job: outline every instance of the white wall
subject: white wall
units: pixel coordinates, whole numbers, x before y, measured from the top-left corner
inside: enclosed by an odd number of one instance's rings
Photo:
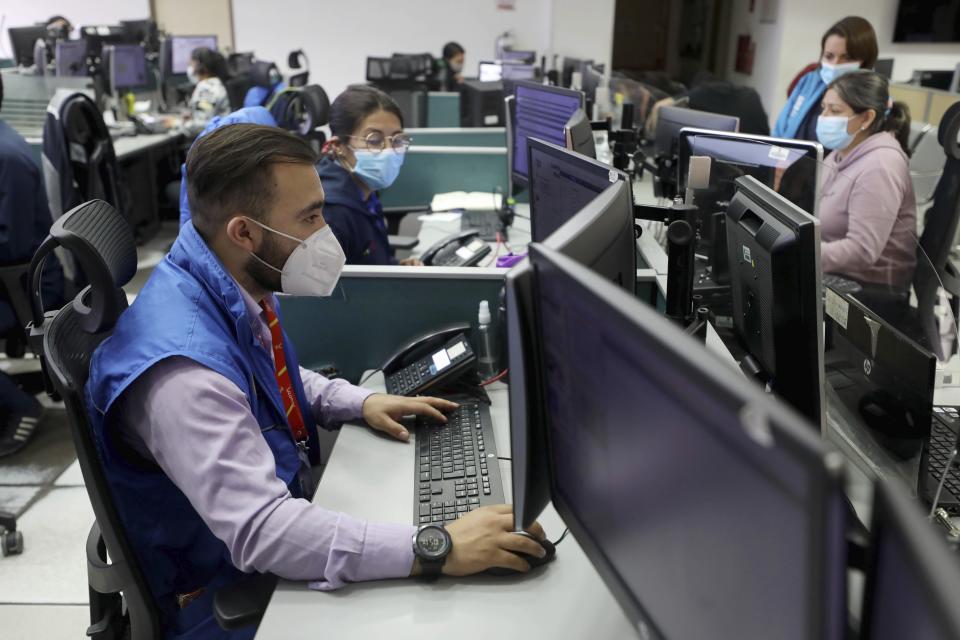
[[[451,40],[459,42],[466,50],[467,74],[475,75],[478,62],[493,57],[495,38],[506,29],[512,30],[517,49],[534,49],[540,54],[549,49],[551,29],[550,9],[553,0],[516,0],[514,12],[497,10],[495,0],[289,0],[266,2],[262,0],[233,0],[236,47],[238,51],[254,50],[259,57],[285,63],[289,50],[302,47],[309,58],[311,79],[322,85],[333,100],[348,84],[365,81],[365,61],[367,56],[388,56],[395,52],[416,53],[429,52],[439,57],[443,44]]]
[[[120,20],[131,20],[148,18],[150,14],[149,0],[89,0],[85,2],[68,2],[64,0],[1,0],[0,5],[0,57],[11,58],[12,54],[7,28],[12,27],[29,26],[41,21],[45,21],[53,15],[65,15],[76,28],[87,25],[104,24],[115,24]]]
[[[612,41],[616,0],[553,0],[552,33],[552,50],[562,56],[568,56],[581,59],[591,59],[598,63],[604,64],[610,69],[612,54]]]
[[[727,78],[734,82],[755,88],[759,94],[769,116],[774,119],[785,101],[783,97],[784,91],[779,88],[782,75],[781,52],[783,47],[802,47],[804,42],[795,38],[793,24],[789,28],[789,35],[784,43],[784,6],[780,6],[780,15],[774,24],[760,24],[760,1],[755,3],[755,8],[752,14],[748,11],[751,0],[733,0],[727,62]],[[737,53],[737,43],[739,35],[749,34],[756,44],[752,74],[748,75],[735,72]],[[816,60],[817,54],[813,52],[812,57]]]

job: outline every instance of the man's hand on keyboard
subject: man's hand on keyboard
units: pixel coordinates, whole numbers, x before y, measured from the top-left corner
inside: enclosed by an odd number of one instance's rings
[[[409,432],[397,421],[403,417],[410,415],[417,415],[426,416],[441,422],[446,422],[446,418],[441,411],[451,411],[457,408],[457,404],[440,398],[425,396],[407,397],[385,394],[371,394],[364,402],[362,409],[362,416],[369,426],[375,429],[391,435],[397,439],[405,442],[409,440]]]
[[[542,557],[545,551],[540,544],[523,536],[512,533],[514,521],[513,510],[510,505],[495,505],[480,508],[445,526],[451,536],[453,544],[452,550],[443,567],[443,573],[452,576],[462,576],[482,572],[494,567],[510,568],[522,572],[529,571],[530,565],[514,552]],[[527,531],[540,541],[546,538],[540,523],[534,523]]]

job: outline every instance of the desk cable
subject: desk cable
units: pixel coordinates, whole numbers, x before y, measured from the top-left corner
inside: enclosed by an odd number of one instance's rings
[[[362,379],[360,381],[357,386],[361,386],[377,373],[383,370],[378,368],[371,371]]]
[[[931,510],[928,515],[928,519],[932,521],[934,519],[941,493],[948,475],[958,455],[958,447],[955,443],[950,457],[945,466],[938,483],[937,489],[932,500]]]

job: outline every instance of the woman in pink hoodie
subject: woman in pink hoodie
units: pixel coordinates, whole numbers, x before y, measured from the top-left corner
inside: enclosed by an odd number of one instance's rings
[[[916,203],[908,166],[909,109],[904,103],[891,101],[887,79],[873,71],[856,71],[839,77],[830,84],[822,100],[822,112],[817,123],[817,137],[823,146],[833,151],[825,161],[821,171],[821,197],[819,209],[821,224],[821,261],[824,272],[839,274],[859,282],[867,289],[882,289],[896,295],[906,296],[916,264],[917,232]]]

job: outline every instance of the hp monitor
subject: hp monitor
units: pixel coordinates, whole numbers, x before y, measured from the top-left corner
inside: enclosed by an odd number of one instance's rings
[[[512,108],[512,125],[508,130],[509,134],[507,143],[511,148],[512,165],[511,170],[513,181],[521,186],[526,186],[528,174],[527,143],[528,138],[537,138],[562,146],[566,143],[565,126],[578,109],[584,109],[584,98],[582,92],[521,81],[516,83]]]

